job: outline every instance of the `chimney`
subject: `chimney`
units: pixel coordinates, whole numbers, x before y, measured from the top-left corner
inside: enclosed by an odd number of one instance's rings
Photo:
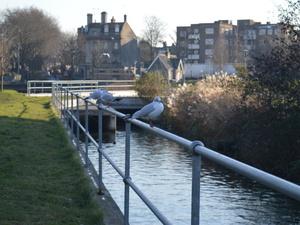
[[[128,15],[124,14],[124,22],[127,22],[127,16]]]
[[[165,52],[165,54],[168,60],[169,59],[171,58],[171,54],[168,48],[167,48]]]
[[[115,20],[114,15],[111,20],[111,23],[115,23]]]
[[[102,13],[101,11],[101,23],[103,24],[107,23],[107,12],[103,11]]]
[[[93,14],[89,14],[91,13],[87,14],[87,25],[91,24],[93,19]]]

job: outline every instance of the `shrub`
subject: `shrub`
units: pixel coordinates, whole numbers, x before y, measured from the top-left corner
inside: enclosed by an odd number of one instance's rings
[[[151,100],[156,96],[158,96],[165,97],[169,91],[169,87],[168,82],[164,77],[162,74],[155,72],[151,72],[144,75],[136,82],[135,89],[140,97],[145,99],[147,100]]]
[[[173,120],[174,128],[185,133],[194,138],[205,140],[211,144],[217,139],[225,139],[227,129],[234,119],[240,105],[241,92],[238,87],[239,80],[236,76],[218,75],[220,76],[212,75],[214,76],[209,76],[193,85],[184,85],[175,90],[169,98],[168,103],[169,113]]]

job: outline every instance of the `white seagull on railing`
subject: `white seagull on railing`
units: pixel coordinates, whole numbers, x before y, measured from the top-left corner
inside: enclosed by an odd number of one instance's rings
[[[141,109],[133,114],[131,118],[133,119],[137,119],[139,118],[147,120],[150,122],[150,126],[153,127],[153,121],[157,120],[160,115],[164,110],[164,106],[160,97],[158,96],[156,96],[152,102],[146,105]]]
[[[109,105],[113,102],[122,100],[122,98],[118,97],[114,97],[111,93],[106,90],[99,89],[91,93],[90,94],[87,98],[84,99],[96,99],[96,103],[98,104],[102,104]]]

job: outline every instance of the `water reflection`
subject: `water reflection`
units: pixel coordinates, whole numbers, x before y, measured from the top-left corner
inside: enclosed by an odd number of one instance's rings
[[[263,225],[268,224],[300,224],[300,207],[298,203],[270,190],[210,163],[204,161],[201,173],[201,205],[200,210],[201,220],[201,224],[259,224]],[[191,155],[176,144],[144,132],[140,131],[132,133],[131,146],[131,176],[133,180],[171,222],[182,225],[190,223],[191,197]],[[160,223],[132,191],[131,193],[130,206],[130,224],[135,224],[152,225]],[[104,182],[118,205],[123,210],[124,187],[121,179],[108,163],[104,159]],[[116,136],[117,144],[104,144],[105,150],[113,160],[117,163],[120,168],[124,169],[125,132],[119,131]],[[93,163],[97,163],[98,157],[96,149],[90,151]]]

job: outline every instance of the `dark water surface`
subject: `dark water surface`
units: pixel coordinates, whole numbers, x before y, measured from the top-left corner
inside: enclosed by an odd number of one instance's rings
[[[253,224],[266,225],[280,224],[284,225],[289,224],[300,224],[300,203],[283,196],[248,180],[227,170],[208,162],[204,161],[202,165],[201,176],[201,197],[200,218],[201,224],[218,225],[240,224],[247,225]],[[190,224],[191,198],[191,155],[174,143],[141,131],[136,131],[132,133],[131,144],[131,178],[146,195],[156,206],[172,223],[181,225]],[[130,193],[130,224],[135,225],[150,225],[161,224],[136,195],[132,190]],[[124,205],[124,186],[122,180],[109,164],[103,159],[103,179],[106,186],[123,212]],[[117,131],[116,144],[104,144],[104,149],[115,162],[124,170],[125,131]],[[96,149],[91,146],[90,156],[96,168],[98,168],[98,155]]]

